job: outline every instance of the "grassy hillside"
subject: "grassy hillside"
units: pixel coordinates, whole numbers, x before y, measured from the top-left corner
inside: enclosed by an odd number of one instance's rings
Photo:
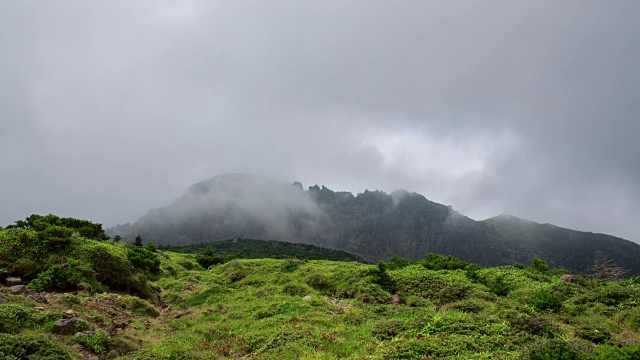
[[[320,260],[318,259],[341,261],[355,261],[364,262],[364,260],[358,256],[344,251],[330,249],[308,244],[291,243],[278,241],[243,239],[232,239],[228,240],[206,243],[183,246],[161,247],[161,249],[174,252],[187,253],[199,253],[203,251],[207,248],[212,248],[216,254],[223,256],[234,256],[238,258],[250,259],[261,258],[269,258],[284,259],[293,257],[304,260]]]
[[[534,268],[512,267],[479,268],[456,259],[432,254],[417,263],[395,257],[389,262],[376,265],[322,260],[272,259],[238,259],[204,269],[196,261],[197,255],[162,251],[82,237],[77,231],[67,232],[71,241],[51,247],[46,234],[53,231],[46,226],[0,230],[0,261],[4,276],[20,275],[28,285],[25,293],[13,294],[8,287],[0,287],[0,359],[79,359],[84,358],[151,359],[379,359],[638,359],[640,355],[640,279],[634,277],[620,282],[606,282],[579,276],[577,284],[560,281],[561,271],[547,270],[541,261]],[[56,324],[64,317],[78,320],[69,335],[56,334]],[[124,286],[136,281],[143,287]]]

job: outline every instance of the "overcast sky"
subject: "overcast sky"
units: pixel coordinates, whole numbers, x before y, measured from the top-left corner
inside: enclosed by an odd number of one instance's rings
[[[111,225],[133,221],[150,209],[170,203],[194,183],[224,172],[245,172],[357,193],[367,189],[416,191],[478,220],[504,213],[581,230],[609,233],[640,243],[640,1],[537,0],[533,1],[316,1],[13,1],[0,2],[0,224],[6,225],[35,212],[85,218]]]

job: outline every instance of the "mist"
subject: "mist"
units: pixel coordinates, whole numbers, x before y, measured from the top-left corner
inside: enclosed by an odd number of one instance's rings
[[[378,189],[389,193],[400,188],[419,193],[431,200],[448,205],[477,220],[503,213],[580,230],[607,233],[638,242],[640,201],[639,131],[640,53],[639,3],[635,1],[470,1],[462,3],[407,1],[400,4],[383,1],[271,2],[173,1],[4,2],[0,6],[2,56],[0,60],[0,163],[0,224],[8,224],[36,212],[90,219],[111,226],[135,221],[151,209],[161,208],[177,199],[193,184],[221,173],[254,173],[288,183],[318,184],[355,193]]]

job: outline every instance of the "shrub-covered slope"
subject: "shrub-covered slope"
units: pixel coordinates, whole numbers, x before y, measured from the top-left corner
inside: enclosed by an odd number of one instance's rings
[[[279,241],[267,240],[241,239],[230,239],[221,241],[183,246],[171,246],[162,248],[170,251],[184,253],[199,253],[208,248],[214,249],[215,253],[221,256],[230,256],[247,259],[254,258],[275,258],[279,259],[294,258],[306,260],[319,260],[354,261],[365,262],[362,258],[356,255],[343,251],[330,249],[308,244],[291,243]]]

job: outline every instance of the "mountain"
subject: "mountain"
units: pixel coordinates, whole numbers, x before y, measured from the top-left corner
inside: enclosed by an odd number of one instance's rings
[[[508,215],[504,214],[483,221],[498,235],[498,239],[504,247],[508,247],[511,253],[510,257],[522,262],[529,258],[530,254],[543,259],[547,259],[552,266],[561,266],[566,268],[583,272],[588,272],[593,265],[595,252],[600,251],[614,259],[618,266],[629,270],[634,274],[640,274],[640,245],[630,241],[608,235],[567,229],[550,224],[542,224]]]
[[[640,245],[613,236],[570,230],[547,224],[540,224],[508,215],[503,215],[483,221],[476,221],[454,211],[451,207],[430,201],[420,194],[400,191],[389,194],[381,191],[368,191],[355,195],[348,192],[338,192],[316,185],[304,190],[300,183],[291,184],[244,174],[223,174],[194,185],[181,197],[168,206],[151,211],[133,224],[120,225],[106,231],[110,235],[121,235],[125,241],[132,241],[136,235],[160,245],[178,246],[237,238],[265,239],[310,244],[354,253],[369,261],[387,259],[394,254],[409,258],[422,258],[429,252],[453,255],[467,261],[486,266],[512,264],[516,262],[529,263],[534,256],[544,259],[553,267],[564,267],[575,272],[588,273],[593,263],[595,250],[601,250],[633,274],[640,274]]]

